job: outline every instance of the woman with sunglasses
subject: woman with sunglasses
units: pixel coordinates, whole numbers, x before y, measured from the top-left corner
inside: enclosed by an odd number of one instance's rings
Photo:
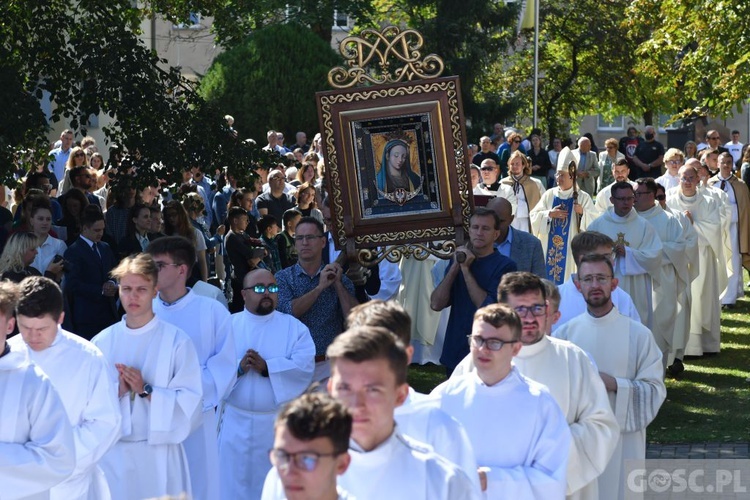
[[[84,149],[80,147],[73,147],[66,163],[64,177],[59,187],[58,196],[64,194],[73,186],[70,178],[70,173],[73,168],[81,166],[88,166],[88,157],[87,157]]]

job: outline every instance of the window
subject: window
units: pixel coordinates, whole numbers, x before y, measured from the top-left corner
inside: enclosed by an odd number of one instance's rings
[[[202,17],[200,13],[189,12],[188,23],[183,23],[177,24],[172,26],[172,29],[179,30],[185,29],[198,30],[205,28],[201,23]]]
[[[341,30],[347,30],[351,29],[353,23],[350,22],[350,18],[346,13],[336,10],[334,12],[334,21],[333,28]]]
[[[598,120],[597,125],[597,129],[603,131],[617,131],[624,130],[624,122],[625,124],[624,116],[622,115],[617,116],[608,121],[603,115],[599,114],[597,118]]]

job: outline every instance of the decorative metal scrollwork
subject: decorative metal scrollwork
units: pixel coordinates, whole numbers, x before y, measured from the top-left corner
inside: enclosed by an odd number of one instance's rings
[[[410,257],[422,261],[426,260],[430,255],[443,259],[448,259],[455,253],[456,247],[456,242],[451,240],[445,240],[445,241],[414,243],[406,245],[399,245],[380,247],[372,249],[365,248],[357,250],[357,261],[362,265],[368,267],[372,267],[384,260],[394,263],[398,263],[402,257]]]
[[[358,85],[395,83],[417,79],[439,78],[444,69],[444,62],[438,55],[430,54],[422,58],[420,50],[423,45],[423,37],[419,32],[411,29],[401,31],[397,26],[388,26],[379,31],[368,29],[363,30],[360,36],[349,36],[341,41],[339,50],[345,60],[345,66],[335,67],[329,71],[328,80],[332,87],[342,89]]]

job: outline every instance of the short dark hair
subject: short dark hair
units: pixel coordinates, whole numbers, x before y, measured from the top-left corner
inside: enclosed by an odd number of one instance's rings
[[[578,234],[571,240],[571,250],[573,254],[574,262],[578,265],[580,261],[580,257],[585,254],[589,253],[601,246],[607,246],[614,247],[614,241],[608,236],[602,233],[593,231],[585,231]]]
[[[602,262],[606,263],[611,273],[614,277],[614,270],[612,262],[610,258],[606,256],[599,254],[584,254],[581,258],[578,264],[579,271],[584,263],[595,263]]]
[[[268,214],[261,216],[257,223],[257,228],[260,235],[264,234],[267,229],[275,225],[278,226],[278,221],[273,215]]]
[[[731,134],[739,134],[741,133],[737,130],[733,130],[732,129]]]
[[[633,186],[631,185],[629,181],[621,181],[613,184],[611,190],[612,196],[615,196],[616,191],[625,190],[629,190],[632,194],[634,191]]]
[[[325,234],[325,230],[323,224],[317,219],[311,216],[305,216],[300,219],[297,224],[297,228],[304,224],[313,224],[317,227],[321,234],[321,235]]]
[[[301,217],[302,213],[296,208],[292,208],[285,211],[282,217],[282,221],[285,229],[287,227],[288,223],[296,217]]]
[[[92,227],[96,222],[106,220],[99,206],[91,204],[85,207],[82,212],[81,217],[81,227]]]
[[[558,311],[561,300],[561,296],[558,288],[556,284],[550,280],[546,279],[541,279],[545,287],[546,297],[548,301],[554,312]]]
[[[499,217],[495,211],[484,207],[479,207],[475,209],[472,218],[478,216],[488,216],[493,218],[494,222],[494,229],[500,229],[501,221]]]
[[[627,166],[629,169],[630,167],[630,166],[626,158],[619,158],[614,164],[614,166]]]
[[[304,441],[309,441],[319,438],[327,438],[332,442],[334,454],[341,454],[347,451],[353,423],[352,415],[343,404],[325,392],[315,392],[302,395],[288,403],[277,416],[275,423],[275,428],[285,427],[297,439]]]
[[[230,222],[242,216],[248,217],[249,219],[249,216],[246,210],[241,207],[233,207],[229,209],[228,213],[227,218]]]
[[[497,296],[499,302],[507,303],[509,295],[521,295],[529,292],[538,291],[542,294],[542,300],[546,300],[546,291],[544,283],[540,277],[530,272],[512,272],[505,274],[502,278],[497,290]]]
[[[645,178],[640,178],[635,181],[638,185],[645,185],[648,191],[652,193],[656,193],[657,188],[657,184],[653,178],[649,177],[643,177]]]
[[[666,194],[666,190],[664,186],[662,184],[658,183],[656,183],[656,188],[655,188],[658,195],[658,191],[661,191]]]
[[[151,255],[168,255],[174,260],[176,264],[187,265],[191,270],[196,260],[196,252],[195,247],[191,241],[181,236],[164,236],[156,239],[150,242],[145,251]]]
[[[400,385],[407,383],[407,355],[404,346],[393,333],[382,327],[354,327],[338,335],[327,349],[327,355],[333,367],[338,359],[344,359],[355,363],[383,359],[387,361],[390,368],[396,379],[396,383]]]
[[[80,176],[88,173],[89,167],[84,165],[82,166],[77,166],[71,169],[69,173],[69,175],[71,182],[72,182]]]
[[[12,316],[17,304],[19,297],[19,288],[17,284],[9,281],[0,281],[0,313],[6,319],[10,319]]]
[[[499,328],[503,326],[508,326],[511,331],[512,336],[512,340],[516,340],[520,339],[522,331],[522,322],[518,314],[513,308],[506,304],[494,303],[477,310],[473,317],[473,321],[482,321],[489,324],[495,328]]]
[[[60,287],[51,279],[41,276],[31,276],[24,279],[19,286],[20,297],[16,306],[16,310],[17,314],[32,318],[39,318],[46,315],[50,315],[53,319],[58,320],[63,311],[63,299]]]
[[[407,347],[411,341],[411,319],[408,313],[401,304],[393,300],[386,301],[375,299],[358,305],[352,308],[346,319],[346,328],[374,326],[385,328],[390,331]]]

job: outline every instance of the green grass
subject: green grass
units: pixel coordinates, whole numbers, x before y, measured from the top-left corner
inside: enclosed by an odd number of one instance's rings
[[[750,380],[750,324],[750,299],[744,298],[737,302],[737,309],[722,312],[722,336],[721,353],[717,356],[685,361],[685,371],[680,379],[666,379],[667,397],[656,418],[648,428],[647,440],[654,443],[745,442],[750,441]],[[444,367],[429,364],[424,366],[412,365],[409,372],[409,383],[419,392],[428,393],[446,378]]]

